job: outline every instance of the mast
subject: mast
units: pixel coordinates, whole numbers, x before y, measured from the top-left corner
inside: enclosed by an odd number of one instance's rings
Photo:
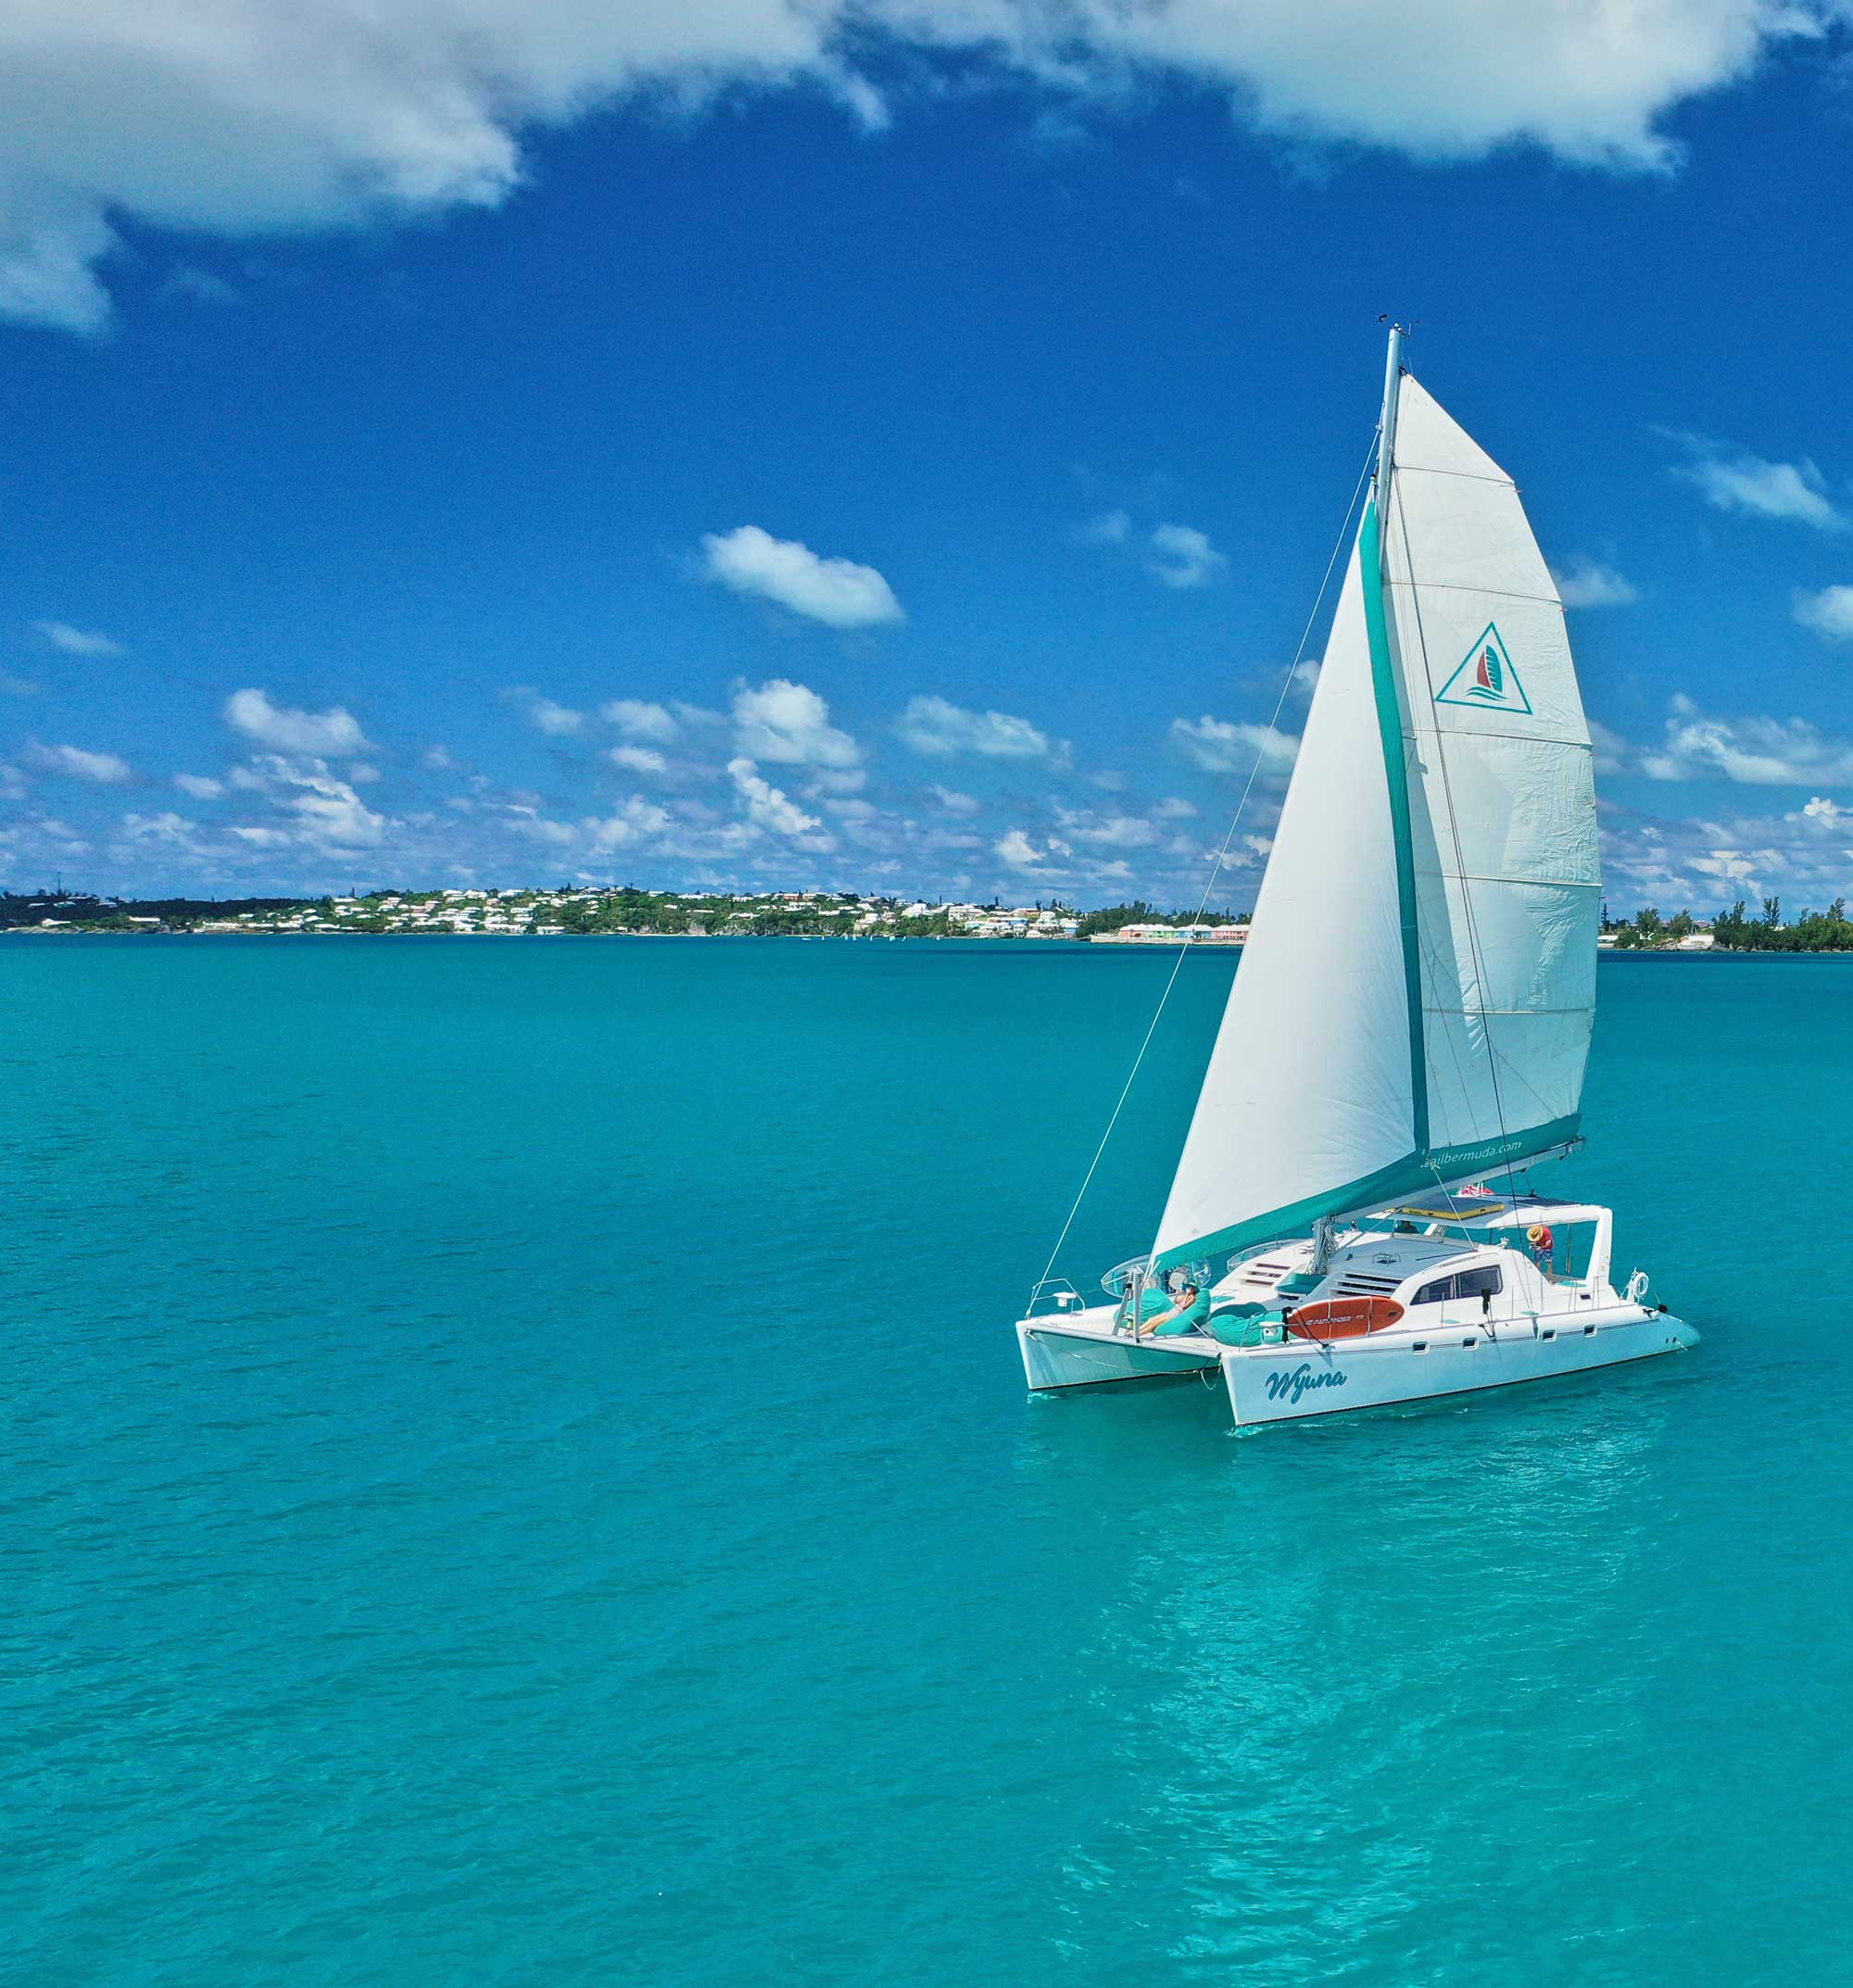
[[[1385,380],[1380,427],[1380,444],[1375,481],[1375,492],[1380,517],[1387,505],[1393,456],[1399,397],[1405,328],[1393,322],[1389,333]]]

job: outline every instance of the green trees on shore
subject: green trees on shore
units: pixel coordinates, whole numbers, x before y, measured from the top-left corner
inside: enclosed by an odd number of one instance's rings
[[[1798,919],[1785,925],[1782,921],[1780,898],[1764,898],[1760,916],[1748,916],[1745,900],[1738,900],[1729,912],[1721,913],[1713,925],[1718,947],[1745,951],[1809,952],[1853,950],[1853,923],[1847,917],[1847,900],[1837,897],[1823,913],[1806,909]]]

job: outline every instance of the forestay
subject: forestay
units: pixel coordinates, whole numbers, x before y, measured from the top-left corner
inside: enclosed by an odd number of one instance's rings
[[[1164,1265],[1305,1229],[1317,1217],[1365,1208],[1440,1180],[1468,1178],[1573,1139],[1593,1017],[1599,888],[1590,748],[1557,594],[1511,481],[1413,380],[1403,381],[1393,468],[1365,512],[1242,958],[1153,1249]]]

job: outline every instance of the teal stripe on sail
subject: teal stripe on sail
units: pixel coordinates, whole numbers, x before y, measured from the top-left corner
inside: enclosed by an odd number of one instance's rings
[[[1413,1148],[1418,1156],[1428,1144],[1430,1128],[1415,866],[1405,746],[1383,595],[1380,530],[1375,497],[1367,505],[1361,528],[1359,558],[1373,690],[1389,792],[1393,837],[1409,1040]]]
[[[1420,1191],[1475,1178],[1569,1143],[1579,1136],[1580,1114],[1573,1114],[1535,1127],[1466,1145],[1414,1152],[1367,1176],[1166,1250],[1153,1259],[1153,1271],[1161,1273],[1178,1265],[1306,1232],[1317,1219],[1358,1213]]]

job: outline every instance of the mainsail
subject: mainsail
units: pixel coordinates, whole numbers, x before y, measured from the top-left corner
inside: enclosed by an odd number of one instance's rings
[[[1510,479],[1412,378],[1397,378],[1393,349],[1382,463],[1359,531],[1245,949],[1153,1248],[1159,1267],[1296,1232],[1313,1223],[1549,1151],[1573,1139],[1593,1019],[1600,893],[1591,750],[1557,595]]]

